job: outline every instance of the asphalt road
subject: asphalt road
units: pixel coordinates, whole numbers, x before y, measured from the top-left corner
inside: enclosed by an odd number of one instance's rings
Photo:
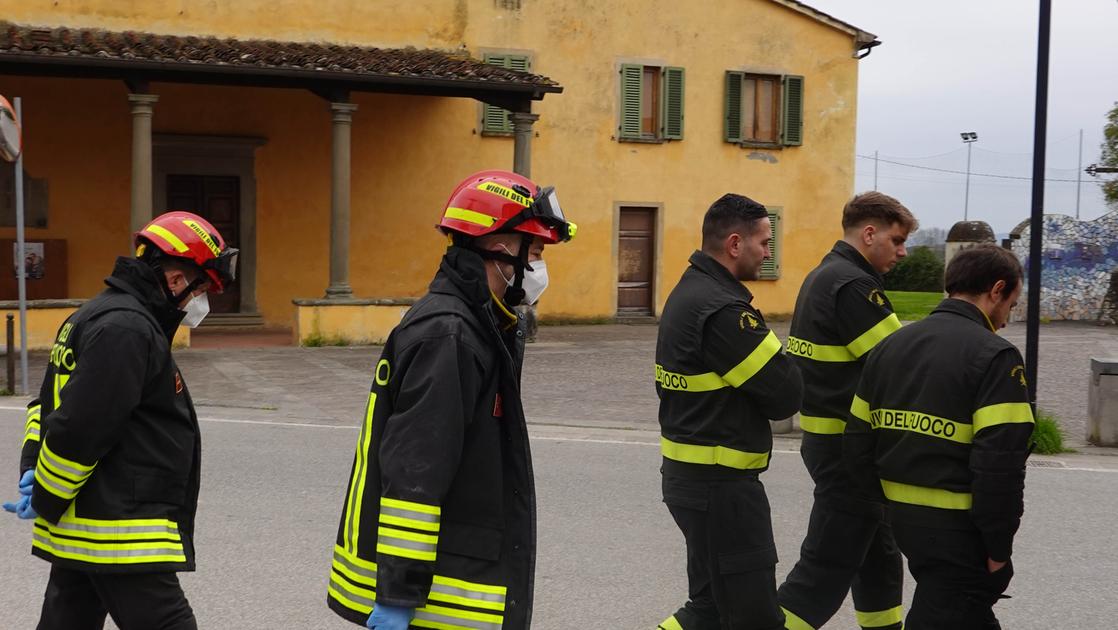
[[[339,621],[325,606],[325,586],[345,482],[357,434],[354,426],[299,421],[293,418],[262,419],[254,410],[222,409],[221,417],[203,408],[203,483],[197,533],[199,571],[182,580],[203,629],[281,628],[325,630],[357,627]],[[660,501],[656,433],[640,430],[590,429],[537,425],[532,428],[539,497],[540,540],[534,629],[650,630],[681,603],[685,589],[682,539]],[[1118,457],[1074,455],[1057,458],[1035,458],[1028,477],[1027,511],[1014,556],[1017,574],[1008,599],[997,608],[1007,630],[1118,627],[1118,599],[1111,595],[1118,567],[1113,531],[1118,504]],[[30,524],[5,513],[0,514],[0,628],[16,630],[34,628],[49,565],[30,556]],[[811,485],[795,451],[799,441],[779,440],[772,468],[764,477],[772,504],[779,555],[778,580],[794,563],[810,505]],[[15,497],[18,444],[24,421],[16,398],[0,404],[0,469],[10,471],[10,496]],[[848,605],[827,628],[854,629],[853,612]]]

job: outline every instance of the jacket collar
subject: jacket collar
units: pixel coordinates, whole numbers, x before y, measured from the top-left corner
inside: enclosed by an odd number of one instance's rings
[[[947,313],[960,316],[972,321],[977,324],[990,331],[996,333],[996,330],[988,316],[980,309],[975,305],[963,300],[952,298],[945,298],[931,313]]]
[[[439,270],[429,286],[431,292],[456,296],[472,306],[482,306],[489,302],[491,297],[484,261],[478,254],[461,247],[451,246],[442,259]]]
[[[699,271],[712,277],[721,285],[741,296],[748,302],[752,302],[753,296],[749,289],[730,274],[728,270],[718,261],[700,250],[696,250],[689,259],[691,266]]]
[[[169,301],[163,289],[161,280],[154,269],[147,264],[134,258],[119,257],[116,261],[112,274],[104,281],[111,288],[133,296],[156,320],[169,340],[173,337],[185,314]]]
[[[879,281],[883,283],[883,277],[869,262],[864,255],[851,245],[843,240],[837,241],[832,249],[832,253],[853,263],[865,272],[870,274]]]

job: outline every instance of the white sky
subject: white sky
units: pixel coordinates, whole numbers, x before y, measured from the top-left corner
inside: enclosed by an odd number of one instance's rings
[[[857,153],[920,166],[925,170],[878,162],[878,189],[899,198],[916,213],[924,225],[946,227],[963,218],[967,153],[958,133],[965,131],[978,132],[971,163],[969,218],[988,221],[997,233],[1007,232],[1030,214],[1031,182],[975,176],[984,173],[1025,177],[1031,176],[1039,0],[809,0],[810,5],[877,35],[883,42],[860,65]],[[1054,0],[1049,78],[1047,178],[1076,180],[1079,130],[1084,130],[1083,167],[1098,161],[1105,115],[1118,99],[1118,0]],[[1046,182],[1045,213],[1076,214],[1076,183]],[[1084,173],[1080,201],[1081,218],[1095,218],[1107,211],[1098,183]],[[857,158],[856,191],[874,188],[874,160]],[[952,170],[960,174],[939,172],[925,168]]]

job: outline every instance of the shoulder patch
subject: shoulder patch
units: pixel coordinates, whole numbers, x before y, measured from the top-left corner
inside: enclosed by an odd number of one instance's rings
[[[886,305],[886,300],[884,295],[880,289],[874,288],[868,293],[867,298],[871,303],[882,308]]]
[[[754,330],[760,327],[760,321],[755,316],[747,311],[743,311],[739,318],[739,327],[742,331],[747,329]]]
[[[1023,387],[1028,387],[1024,365],[1017,365],[1011,369],[1009,376],[1019,381],[1019,384]]]

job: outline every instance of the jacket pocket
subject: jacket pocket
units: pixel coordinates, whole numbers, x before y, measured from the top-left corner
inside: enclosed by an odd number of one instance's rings
[[[185,478],[151,472],[141,472],[133,474],[133,499],[139,503],[159,503],[180,506],[185,503],[187,482]]]
[[[500,529],[449,521],[444,521],[441,527],[438,546],[439,551],[466,557],[495,562],[500,559],[503,539],[503,533]]]

